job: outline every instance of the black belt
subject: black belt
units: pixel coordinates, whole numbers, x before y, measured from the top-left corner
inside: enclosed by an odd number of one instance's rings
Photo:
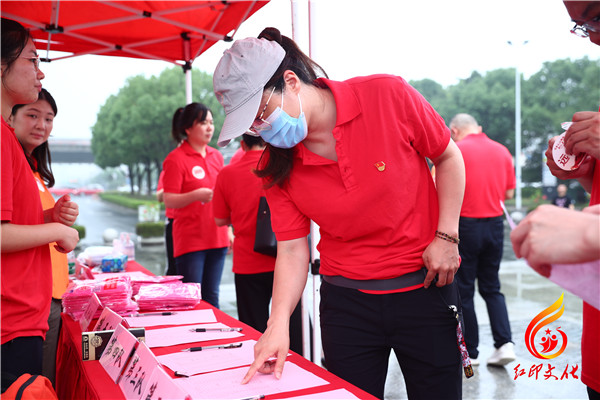
[[[395,278],[376,280],[356,280],[343,277],[338,275],[334,276],[327,275],[323,275],[323,280],[333,285],[360,290],[364,290],[385,291],[402,289],[424,283],[424,280],[428,270],[424,267],[421,269]]]
[[[460,220],[469,221],[482,221],[480,222],[487,221],[491,221],[502,220],[503,218],[502,214],[501,216],[483,218],[479,218],[463,217],[461,215]]]

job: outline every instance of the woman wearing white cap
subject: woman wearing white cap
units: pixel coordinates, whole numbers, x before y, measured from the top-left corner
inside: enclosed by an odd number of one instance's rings
[[[458,222],[464,189],[464,168],[460,152],[450,138],[450,133],[443,120],[422,97],[400,77],[383,75],[356,78],[341,82],[316,77],[322,69],[299,50],[295,43],[272,28],[266,28],[259,37],[236,41],[224,54],[214,74],[214,90],[227,115],[218,141],[221,146],[248,130],[269,143],[257,171],[268,187],[266,194],[272,213],[272,224],[278,240],[272,311],[267,329],[255,347],[255,360],[243,381],[248,382],[257,371],[281,376],[289,344],[288,333],[289,317],[300,297],[306,281],[309,259],[307,237],[311,219],[319,225],[321,236],[319,246],[322,276],[320,315],[325,362],[329,371],[382,399],[390,351],[394,350],[402,369],[409,398],[461,398],[461,353],[457,344],[457,311],[460,307],[453,279],[458,266]],[[437,171],[437,191],[431,178],[425,157],[432,159]]]

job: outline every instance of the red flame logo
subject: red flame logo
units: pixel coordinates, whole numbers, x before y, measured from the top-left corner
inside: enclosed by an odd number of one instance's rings
[[[564,311],[564,305],[563,303],[564,293],[562,293],[558,300],[549,307],[537,315],[530,323],[525,333],[525,341],[527,348],[532,355],[541,359],[551,359],[559,356],[565,350],[567,343],[567,336],[564,332],[560,330],[560,327],[556,328],[556,333],[553,334],[552,329],[548,328],[544,331],[545,335],[540,340],[539,344],[542,349],[538,352],[535,341],[536,335],[540,330],[561,317]],[[556,350],[559,345],[561,342],[561,346]]]

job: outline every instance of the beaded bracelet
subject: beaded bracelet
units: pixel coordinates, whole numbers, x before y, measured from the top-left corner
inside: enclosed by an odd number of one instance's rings
[[[458,244],[460,243],[460,239],[457,237],[452,236],[450,235],[436,230],[435,235],[439,238],[453,243]]]

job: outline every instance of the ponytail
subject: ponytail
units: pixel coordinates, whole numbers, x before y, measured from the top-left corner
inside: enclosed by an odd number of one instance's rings
[[[201,103],[194,102],[187,105],[185,107],[181,107],[176,110],[173,116],[172,123],[172,129],[171,133],[172,137],[176,143],[179,143],[187,138],[186,130],[192,127],[197,122],[205,121],[210,110],[208,107]]]

